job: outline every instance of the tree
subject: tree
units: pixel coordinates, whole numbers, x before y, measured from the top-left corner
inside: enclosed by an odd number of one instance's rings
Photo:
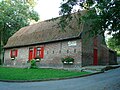
[[[35,3],[34,4],[34,0],[4,0],[0,1],[0,39],[1,43],[0,46],[1,44],[0,48],[1,52],[0,50],[1,60],[3,56],[2,54],[3,52],[3,47],[6,43],[9,37],[15,33],[16,31],[25,26],[29,25],[31,20],[39,21],[37,20],[39,20],[39,16],[37,12],[34,11],[33,7]]]
[[[77,10],[73,8],[78,7],[79,7],[78,12],[84,10],[86,10],[86,12],[84,16],[83,17],[79,16],[80,17],[79,22],[85,22],[89,20],[91,20],[91,22],[95,24],[91,25],[92,29],[90,31],[91,35],[95,35],[100,34],[104,35],[104,32],[107,31],[108,31],[108,34],[111,34],[116,41],[116,45],[120,45],[120,1],[118,0],[63,0],[62,4],[61,5],[60,15],[64,15],[63,16],[61,19],[60,23],[62,22],[61,26],[63,27],[67,26],[63,24],[68,24],[67,21],[70,20],[71,20],[70,14],[74,12],[74,11],[78,11]]]
[[[109,38],[107,42],[109,48],[113,50],[120,51],[120,45],[116,45],[116,39],[112,38]]]

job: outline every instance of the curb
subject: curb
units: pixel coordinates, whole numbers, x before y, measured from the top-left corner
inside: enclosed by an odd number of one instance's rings
[[[98,74],[103,73],[105,72],[101,71],[99,72],[93,73],[80,76],[71,77],[65,78],[57,78],[53,79],[39,80],[0,80],[0,82],[6,82],[19,83],[32,82],[41,82],[50,81],[63,80],[71,79],[84,77]]]

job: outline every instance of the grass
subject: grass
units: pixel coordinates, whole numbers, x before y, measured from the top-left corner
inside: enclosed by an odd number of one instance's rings
[[[46,80],[51,79],[62,78],[66,78],[71,77],[80,76],[88,74],[90,74],[90,72],[84,72],[70,71],[64,70],[50,69],[41,69],[43,68],[39,69],[30,69],[16,68],[8,68],[0,67],[0,80]]]

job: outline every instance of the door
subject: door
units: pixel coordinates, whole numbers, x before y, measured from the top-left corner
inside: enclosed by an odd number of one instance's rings
[[[98,65],[98,53],[97,49],[94,49],[94,53],[93,51],[94,55],[94,58],[93,65]]]
[[[33,59],[33,49],[29,49],[29,61]]]

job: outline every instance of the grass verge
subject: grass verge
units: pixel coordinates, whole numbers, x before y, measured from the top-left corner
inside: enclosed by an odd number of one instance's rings
[[[41,69],[43,68],[39,69],[31,69],[17,68],[8,68],[0,67],[0,80],[43,80],[56,79],[67,78],[79,76],[90,74],[92,73],[88,72],[84,72],[72,71],[63,70],[53,69]]]

